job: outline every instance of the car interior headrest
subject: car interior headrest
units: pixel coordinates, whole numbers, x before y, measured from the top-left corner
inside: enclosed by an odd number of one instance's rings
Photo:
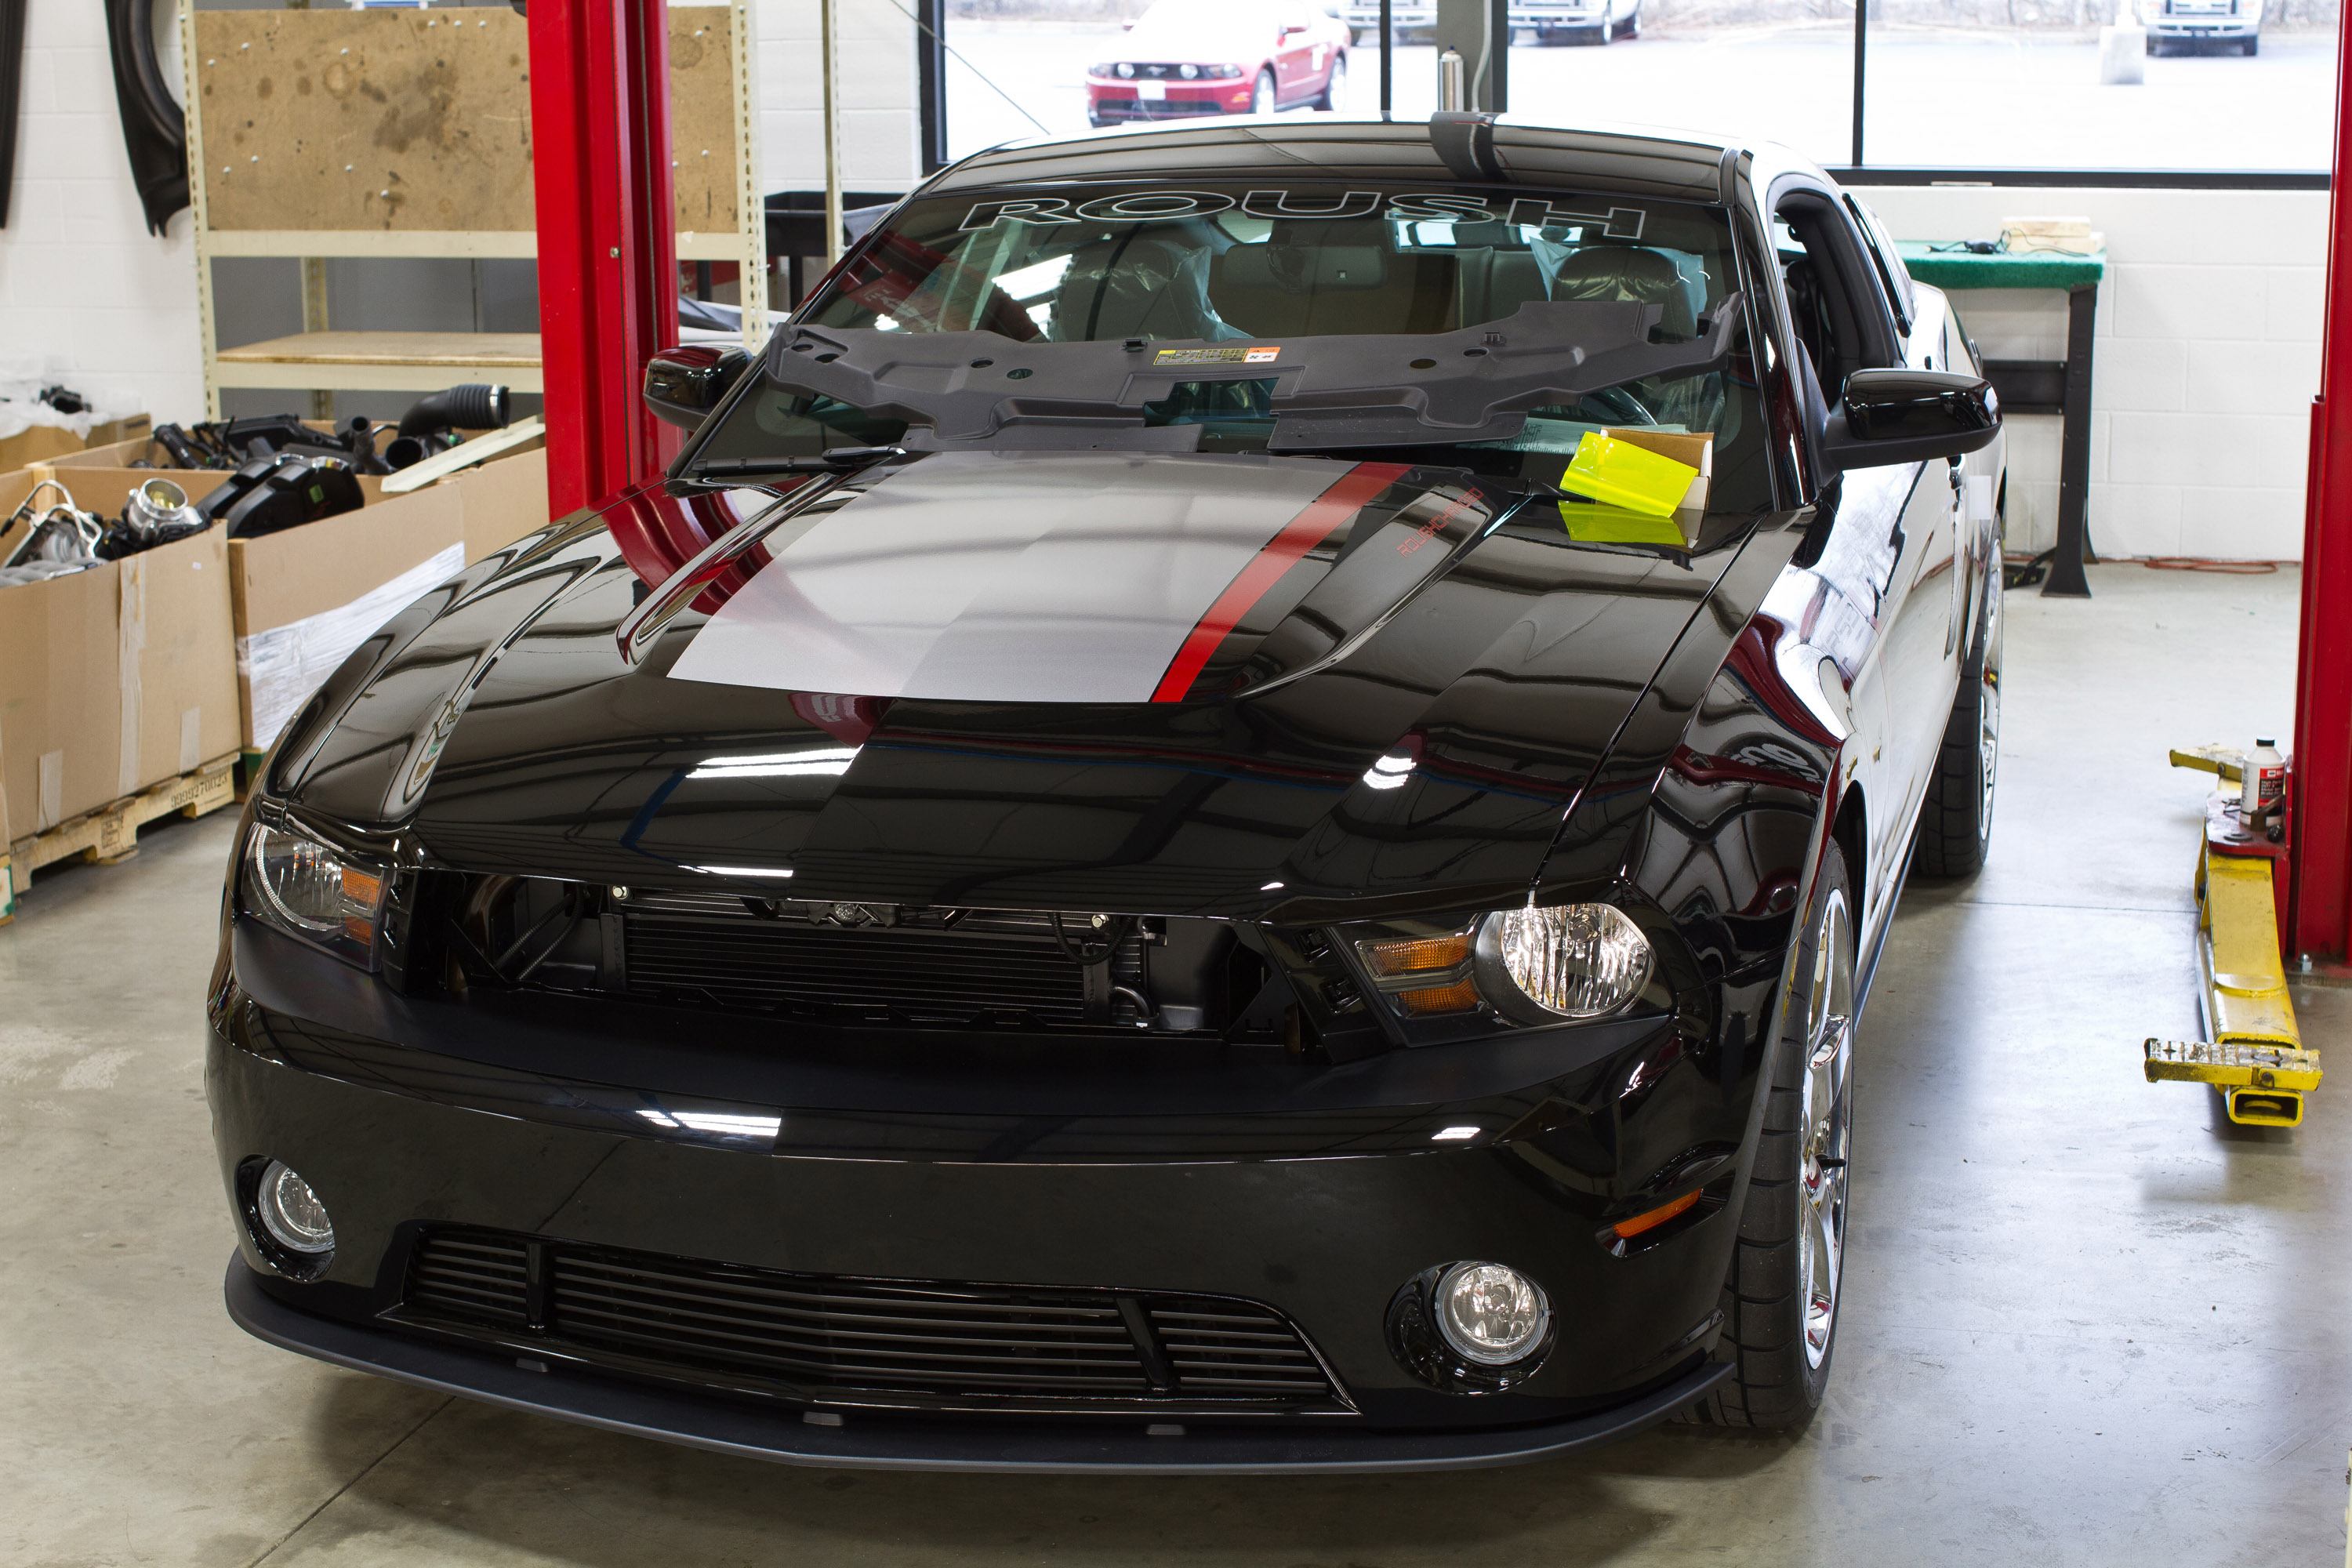
[[[1666,334],[1685,340],[1696,335],[1696,317],[1687,286],[1675,262],[1655,249],[1627,246],[1585,246],[1570,254],[1556,273],[1552,297],[1556,300],[1633,301],[1664,306],[1660,327]]]
[[[1144,234],[1091,243],[1076,252],[1054,296],[1052,337],[1057,342],[1095,341],[1138,337],[1171,340],[1213,340],[1232,334],[1210,304],[1207,288],[1210,252],[1176,238]]]

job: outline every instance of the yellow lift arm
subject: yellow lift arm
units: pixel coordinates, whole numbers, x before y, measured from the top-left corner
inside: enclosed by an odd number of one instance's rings
[[[2244,1124],[2291,1127],[2301,1123],[2304,1094],[2316,1089],[2322,1077],[2317,1052],[2303,1049],[2281,956],[2273,878],[2282,873],[2282,853],[2261,830],[2247,831],[2238,817],[2236,798],[2219,791],[2208,799],[2206,830],[2199,850],[2195,884],[2200,920],[2196,947],[2203,1017],[2210,1040],[2184,1042],[2148,1038],[2143,1046],[2147,1080],[2210,1082],[2221,1089],[2230,1119]],[[2242,754],[2217,745],[2172,750],[2173,764],[2214,773],[2226,780],[2239,777]]]

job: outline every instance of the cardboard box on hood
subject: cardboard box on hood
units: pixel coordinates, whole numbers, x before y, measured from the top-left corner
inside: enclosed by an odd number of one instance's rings
[[[9,841],[23,838],[235,752],[238,734],[227,542],[217,529],[64,577],[0,588],[0,820]],[[0,517],[13,513],[37,482],[30,474],[0,475]],[[0,552],[11,547],[26,524],[0,536]]]

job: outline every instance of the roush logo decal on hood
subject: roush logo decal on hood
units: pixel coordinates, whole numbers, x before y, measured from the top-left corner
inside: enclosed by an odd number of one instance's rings
[[[673,679],[789,690],[970,701],[1120,703],[1183,700],[1203,668],[1288,571],[1339,534],[1408,470],[1402,465],[1222,455],[940,453],[893,474],[850,501],[771,542],[771,560],[716,612],[668,670]]]

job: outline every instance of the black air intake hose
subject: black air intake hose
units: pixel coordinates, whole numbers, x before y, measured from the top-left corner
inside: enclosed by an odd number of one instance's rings
[[[423,437],[455,428],[482,430],[503,428],[510,422],[509,388],[499,384],[470,384],[447,388],[421,399],[407,409],[399,422],[398,434],[403,437]]]

